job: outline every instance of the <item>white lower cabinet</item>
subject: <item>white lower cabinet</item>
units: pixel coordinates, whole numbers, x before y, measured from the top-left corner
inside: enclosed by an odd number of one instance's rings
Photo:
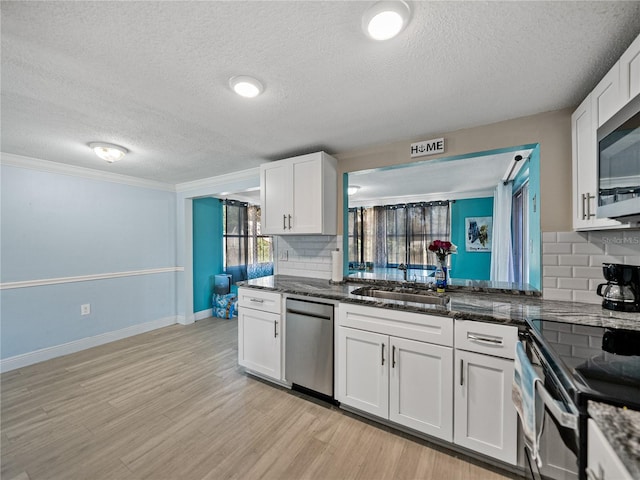
[[[587,460],[587,468],[586,475],[588,480],[631,480],[632,476],[626,468],[593,419],[588,419]]]
[[[278,381],[282,381],[282,369],[281,316],[280,311],[281,295],[277,294],[247,289],[239,289],[238,328],[238,361],[240,365],[253,372]]]
[[[444,317],[438,317],[369,307],[341,304],[339,316],[341,324],[338,328],[337,362],[337,398],[342,404],[450,442],[453,438],[453,350],[451,346],[440,345],[398,337],[390,333],[411,329],[423,330],[426,334],[452,342],[452,320]],[[343,326],[346,325],[367,325],[368,330]]]
[[[390,341],[391,349],[391,369],[389,391],[389,420],[451,442],[453,434],[453,393],[452,389],[453,367],[453,348],[391,337]]]
[[[517,413],[512,403],[511,396],[514,368],[513,358],[517,336],[517,328],[513,327],[480,322],[457,320],[455,327],[456,350],[455,355],[455,384],[454,443],[513,465],[517,464]],[[462,351],[459,346],[468,349]]]
[[[511,464],[516,464],[517,415],[511,400],[511,386],[513,379],[514,362],[510,360],[456,349],[456,364],[455,421],[454,443]]]
[[[370,332],[343,327],[339,327],[338,333],[339,371],[338,397],[340,402],[371,414],[381,417],[388,417],[388,388],[389,384],[388,363],[384,360],[388,346],[388,336]]]

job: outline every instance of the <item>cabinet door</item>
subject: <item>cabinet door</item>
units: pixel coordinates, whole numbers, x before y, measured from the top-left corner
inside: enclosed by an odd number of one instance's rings
[[[597,153],[596,130],[592,105],[592,92],[572,115],[572,166],[573,188],[573,230],[587,230],[601,228],[609,228],[620,226],[620,222],[609,219],[596,219],[597,197]]]
[[[593,112],[596,123],[596,129],[599,127],[619,111],[623,104],[620,86],[620,63],[618,62],[612,68],[602,79],[592,92]]]
[[[284,163],[277,163],[272,166],[268,165],[261,168],[261,203],[262,207],[261,218],[261,226],[263,234],[277,235],[289,232],[293,223],[292,194],[292,190],[293,178],[291,165]]]
[[[314,154],[302,157],[292,164],[293,174],[293,189],[292,222],[291,233],[301,234],[314,233],[319,233],[323,231],[323,194],[322,157],[318,154]]]
[[[419,431],[451,442],[453,438],[453,348],[391,337],[390,394],[389,419],[393,421]]]
[[[623,104],[625,104],[636,96],[640,94],[640,34],[620,58],[620,87]]]
[[[587,478],[591,480],[631,480],[632,477],[598,427],[593,419],[588,419],[588,426],[587,455]]]
[[[511,387],[513,379],[514,361],[460,350],[456,350],[455,375],[454,443],[497,459],[515,465],[517,453],[517,414],[511,400]]]
[[[239,364],[248,369],[277,380],[281,380],[281,316],[277,314],[241,307],[238,313],[238,344]]]
[[[341,403],[380,417],[388,418],[389,360],[389,341],[387,336],[369,332],[343,327],[338,328],[338,399]]]

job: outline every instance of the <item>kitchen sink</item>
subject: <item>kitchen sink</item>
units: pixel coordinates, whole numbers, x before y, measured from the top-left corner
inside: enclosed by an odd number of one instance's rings
[[[352,291],[351,294],[377,298],[409,302],[445,306],[450,300],[449,296],[415,289],[402,287],[396,288],[370,287],[362,287]]]

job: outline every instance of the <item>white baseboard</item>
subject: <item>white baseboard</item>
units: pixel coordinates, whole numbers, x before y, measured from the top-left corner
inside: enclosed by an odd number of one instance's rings
[[[213,314],[213,308],[196,312],[195,311],[194,317],[194,321],[198,321],[207,318],[211,317]]]
[[[115,341],[171,325],[177,324],[177,316],[171,316],[141,324],[135,325],[118,330],[97,335],[77,340],[63,344],[34,351],[18,355],[0,360],[0,372],[6,372],[51,359]]]
[[[195,322],[195,316],[194,314],[191,314],[187,315],[178,315],[176,318],[176,322],[182,325],[187,325],[191,324]]]

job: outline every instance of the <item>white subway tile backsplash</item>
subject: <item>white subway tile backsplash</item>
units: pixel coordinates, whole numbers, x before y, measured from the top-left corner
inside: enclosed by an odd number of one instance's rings
[[[331,278],[331,252],[342,245],[342,236],[328,236],[308,235],[306,236],[278,236],[276,242],[278,252],[275,262],[275,273],[279,274],[329,279]],[[281,260],[283,251],[287,251],[287,261]]]
[[[543,288],[543,298],[552,300],[573,301],[572,294],[572,290],[566,290],[550,288]]]
[[[543,278],[548,277],[567,277],[567,278],[572,276],[572,268],[577,268],[579,267],[563,266],[553,266],[549,265],[543,267]],[[582,266],[578,268],[583,268]]]
[[[572,254],[572,244],[568,243],[547,243],[543,245],[543,254]]]
[[[640,230],[577,232],[546,232],[542,234],[543,246],[543,297],[547,299],[575,301],[596,304],[601,303],[602,299],[596,295],[597,284],[604,283],[602,272],[602,263],[624,263],[640,265]],[[571,253],[566,251],[568,245]]]
[[[579,290],[588,290],[589,286],[588,279],[580,278],[558,278],[558,288],[562,289]]]
[[[601,266],[597,267],[593,266],[584,267],[580,266],[575,266],[577,267],[573,267],[573,278],[597,278],[598,276],[602,277],[602,270]]]
[[[595,289],[591,289],[587,291],[581,291],[577,290],[573,292],[573,301],[577,302],[593,304],[599,304],[602,302],[602,298],[596,295]]]
[[[602,263],[616,263],[616,262],[620,263],[622,259],[607,255],[591,255],[590,258],[590,266],[595,266],[602,267]]]
[[[587,234],[584,232],[557,232],[557,243],[582,243],[587,242]]]
[[[588,243],[576,243],[572,245],[572,253],[576,254],[599,255],[603,255],[605,252],[604,246],[596,244]]]
[[[589,255],[577,255],[558,255],[558,265],[582,266],[589,266]]]

